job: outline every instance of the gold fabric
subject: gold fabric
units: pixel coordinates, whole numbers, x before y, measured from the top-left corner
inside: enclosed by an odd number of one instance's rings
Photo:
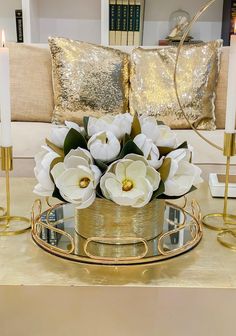
[[[10,62],[10,79],[11,101],[11,117],[13,121],[51,122],[53,109],[54,108],[51,72],[52,70],[50,53],[48,49],[14,43],[8,43]]]
[[[176,57],[176,47],[168,47],[170,48],[152,49],[146,49],[138,48],[134,50],[131,56],[131,80],[130,107],[131,113],[146,114],[154,116],[172,128],[189,128],[188,124],[179,108],[174,89],[173,76]],[[181,52],[178,65],[177,76],[178,90],[181,102],[190,121],[196,128],[212,130],[215,129],[215,92],[219,72],[220,60],[220,52],[223,41],[219,40],[195,45],[184,46]]]
[[[62,123],[66,120],[74,121],[80,123],[82,122],[84,116],[99,116],[108,113],[116,114],[126,112],[128,108],[129,74],[129,55],[120,51],[113,49],[82,42],[75,41],[63,38],[49,38],[49,45],[51,50],[53,73],[54,98],[55,106],[53,117],[53,122],[58,123]]]

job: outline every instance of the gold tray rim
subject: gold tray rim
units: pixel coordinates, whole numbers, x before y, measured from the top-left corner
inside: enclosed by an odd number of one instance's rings
[[[52,209],[52,207],[44,211],[39,213],[35,219],[32,219],[32,228],[31,233],[32,239],[36,245],[46,252],[61,259],[79,263],[84,264],[110,266],[132,266],[146,264],[157,263],[172,259],[190,251],[199,244],[203,236],[203,231],[202,226],[201,215],[199,212],[199,217],[185,210],[184,208],[176,206],[177,205],[166,201],[166,204],[173,206],[182,210],[184,213],[189,215],[195,222],[196,226],[198,230],[196,234],[196,238],[191,241],[185,246],[178,250],[171,253],[167,255],[161,255],[145,257],[139,259],[127,260],[110,260],[96,259],[85,256],[72,254],[67,252],[66,251],[62,252],[54,248],[53,245],[46,245],[44,241],[37,235],[36,230],[34,230],[33,221],[35,222],[44,214],[49,213]],[[59,203],[53,207],[54,209],[64,205],[66,203]],[[195,201],[192,201],[192,205],[195,202]]]

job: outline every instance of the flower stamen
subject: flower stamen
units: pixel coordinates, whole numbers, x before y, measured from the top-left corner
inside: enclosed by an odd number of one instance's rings
[[[132,190],[134,186],[132,181],[128,179],[124,179],[126,180],[123,180],[122,185],[122,190],[127,192],[128,191]]]
[[[90,179],[87,177],[83,177],[79,182],[79,186],[80,188],[84,188],[88,187],[89,183],[90,183]]]

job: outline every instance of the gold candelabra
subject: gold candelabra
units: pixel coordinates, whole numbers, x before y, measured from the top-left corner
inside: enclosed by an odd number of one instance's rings
[[[192,130],[205,141],[210,145],[217,149],[221,151],[226,158],[225,186],[224,194],[224,198],[223,213],[213,213],[205,215],[202,220],[203,224],[209,228],[213,230],[219,231],[217,238],[220,243],[225,246],[231,249],[236,250],[236,229],[234,225],[236,224],[236,215],[228,214],[228,195],[229,187],[230,167],[230,163],[231,157],[236,154],[236,133],[225,133],[224,140],[224,144],[223,149],[219,146],[212,142],[200,133],[190,122],[185,112],[180,99],[178,92],[177,78],[177,74],[178,62],[182,46],[183,46],[185,39],[188,35],[193,25],[198,19],[216,0],[210,0],[200,8],[200,9],[197,13],[192,19],[186,29],[178,46],[177,50],[175,67],[174,72],[174,86],[178,104],[183,115]]]
[[[11,204],[10,181],[10,173],[13,169],[13,156],[12,147],[1,147],[1,168],[5,173],[5,177],[6,199],[6,208],[0,208],[2,212],[2,216],[0,216],[0,236],[11,236],[20,234],[26,232],[30,227],[30,219],[20,216],[11,216],[11,207],[10,209]]]

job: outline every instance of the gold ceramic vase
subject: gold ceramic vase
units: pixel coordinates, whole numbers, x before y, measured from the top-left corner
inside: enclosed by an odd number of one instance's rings
[[[128,206],[121,206],[116,204],[109,200],[97,198],[91,206],[85,209],[76,209],[75,217],[75,230],[77,234],[75,236],[75,254],[84,255],[90,258],[98,260],[106,260],[110,262],[127,261],[143,258],[149,254],[149,242],[155,242],[154,238],[160,235],[163,230],[164,221],[165,201],[155,199],[142,208],[135,208]]]
[[[155,238],[162,233],[164,220],[165,201],[158,199],[153,200],[145,206],[140,208],[135,208],[128,206],[121,206],[116,204],[109,200],[97,198],[91,206],[85,209],[76,209],[75,230],[83,238],[88,239],[92,237],[124,239],[129,238],[140,238],[148,241]]]

